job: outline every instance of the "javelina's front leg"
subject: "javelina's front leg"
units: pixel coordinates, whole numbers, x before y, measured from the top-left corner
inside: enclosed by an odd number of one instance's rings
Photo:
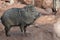
[[[27,25],[25,26],[24,27],[24,35],[27,37],[31,35],[28,31],[26,32]]]
[[[26,36],[26,27],[28,26],[24,26],[24,33]]]
[[[26,33],[26,27],[24,23],[23,22],[20,26],[20,29],[22,33],[22,35],[25,35]]]

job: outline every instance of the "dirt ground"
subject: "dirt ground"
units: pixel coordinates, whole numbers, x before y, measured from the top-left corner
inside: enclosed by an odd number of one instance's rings
[[[1,29],[4,28],[4,27],[0,22],[0,30],[2,30],[4,31],[0,31],[0,40],[53,40],[53,38],[52,31],[53,33],[52,28],[53,26],[51,24],[47,25],[41,25],[38,27],[28,26],[27,29],[27,36],[21,35],[21,33],[19,27],[15,27],[11,28],[11,30],[9,32],[11,36],[10,37],[6,37],[4,30],[5,29]]]

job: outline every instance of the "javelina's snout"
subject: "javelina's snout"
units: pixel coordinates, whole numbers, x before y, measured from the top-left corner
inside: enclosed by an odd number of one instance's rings
[[[28,5],[23,8],[13,8],[9,9],[6,11],[4,13],[1,18],[2,23],[5,27],[5,32],[6,36],[9,36],[9,33],[8,33],[11,27],[17,25],[15,26],[19,26],[21,31],[21,32],[26,33],[26,27],[33,23],[39,14],[34,7],[35,6],[29,5]]]

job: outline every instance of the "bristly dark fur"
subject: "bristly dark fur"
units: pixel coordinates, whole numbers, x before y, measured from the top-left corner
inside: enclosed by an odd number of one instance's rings
[[[2,23],[5,27],[5,32],[6,36],[9,36],[8,31],[9,33],[10,28],[13,26],[19,26],[21,30],[21,33],[22,31],[25,35],[26,31],[26,28],[27,26],[32,24],[35,20],[36,19],[39,17],[40,13],[38,13],[34,7],[35,6],[29,5],[28,5],[23,8],[13,8],[6,10],[1,18]]]

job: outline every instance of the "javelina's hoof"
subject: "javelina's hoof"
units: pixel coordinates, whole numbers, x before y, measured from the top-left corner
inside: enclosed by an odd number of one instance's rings
[[[12,36],[10,34],[6,34],[7,38],[8,37]]]
[[[23,36],[23,32],[21,32],[21,36]]]
[[[10,37],[10,35],[5,35],[8,37]]]
[[[25,33],[27,32],[23,33],[25,32],[21,32],[21,36],[23,36],[27,37],[31,35],[31,33]]]

